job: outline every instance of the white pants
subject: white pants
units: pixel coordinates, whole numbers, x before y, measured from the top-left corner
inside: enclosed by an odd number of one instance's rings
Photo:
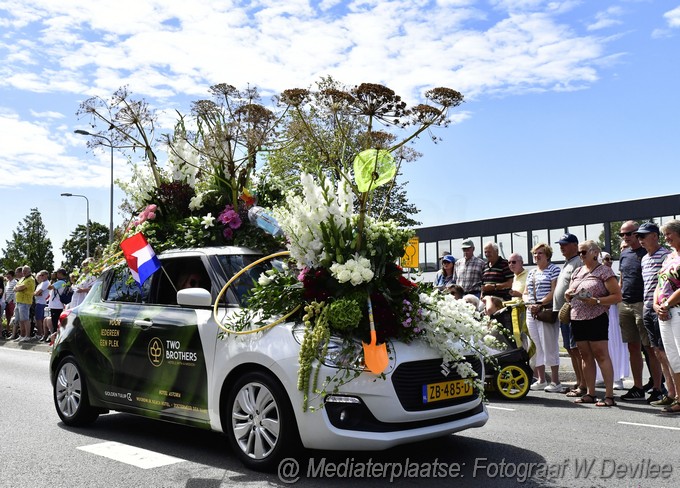
[[[530,313],[527,313],[526,320],[530,337],[534,343],[536,348],[535,356],[535,365],[539,367],[544,365],[550,367],[560,365],[559,350],[559,343],[560,329],[559,322],[551,323],[542,322],[532,317]]]
[[[680,307],[672,307],[669,312],[670,318],[666,321],[659,319],[660,332],[663,344],[670,366],[674,373],[680,373]]]

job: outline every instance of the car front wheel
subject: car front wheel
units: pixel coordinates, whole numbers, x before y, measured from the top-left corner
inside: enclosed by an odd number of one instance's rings
[[[59,416],[66,425],[73,426],[81,426],[90,424],[97,419],[99,412],[90,406],[87,391],[86,381],[79,367],[74,358],[68,356],[60,362],[57,369],[53,392],[55,406]]]
[[[244,465],[251,469],[265,471],[275,469],[285,453],[288,457],[299,448],[299,436],[295,419],[288,398],[280,384],[262,372],[252,372],[241,376],[228,393],[226,406],[223,412],[223,424],[232,448]]]

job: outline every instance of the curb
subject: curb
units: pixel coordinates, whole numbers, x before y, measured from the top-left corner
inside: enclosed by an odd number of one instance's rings
[[[23,342],[19,343],[17,342],[4,339],[0,339],[0,348],[13,349],[26,350],[30,350],[34,351],[39,352],[51,353],[52,349],[50,345],[46,343],[32,342]]]

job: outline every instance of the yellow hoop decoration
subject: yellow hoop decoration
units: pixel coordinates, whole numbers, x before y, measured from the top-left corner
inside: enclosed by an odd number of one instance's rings
[[[244,273],[255,266],[267,260],[283,256],[290,256],[290,251],[281,251],[261,258],[248,265],[239,271],[230,279],[227,282],[221,290],[216,299],[213,309],[213,317],[215,321],[221,329],[230,334],[241,335],[245,335],[259,332],[273,327],[283,322],[300,309],[301,305],[299,304],[292,310],[273,322],[255,329],[244,331],[237,331],[230,329],[219,320],[217,316],[218,307],[220,300],[230,285]]]

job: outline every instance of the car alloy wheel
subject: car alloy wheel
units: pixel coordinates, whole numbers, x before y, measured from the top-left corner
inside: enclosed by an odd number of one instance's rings
[[[227,433],[232,447],[243,463],[251,469],[266,470],[272,469],[282,457],[285,448],[287,455],[300,443],[296,423],[287,397],[282,387],[267,375],[259,372],[253,372],[242,376],[229,393],[227,407],[223,412],[229,417]]]
[[[90,424],[98,417],[98,412],[91,407],[87,395],[87,389],[85,380],[77,364],[73,358],[67,357],[58,365],[56,376],[54,383],[54,400],[57,411],[60,417],[65,424],[74,426]]]

